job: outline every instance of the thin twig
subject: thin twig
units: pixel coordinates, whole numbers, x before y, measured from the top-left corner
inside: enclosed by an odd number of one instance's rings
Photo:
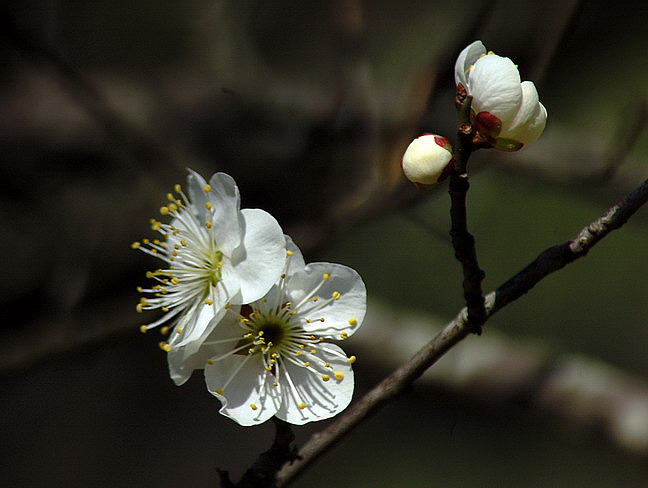
[[[469,187],[467,168],[468,160],[473,150],[472,139],[472,128],[470,124],[470,114],[472,99],[469,95],[461,104],[459,108],[458,132],[455,161],[450,177],[449,192],[451,199],[451,229],[450,234],[455,256],[462,266],[463,274],[463,292],[468,314],[468,320],[474,333],[481,334],[481,325],[486,321],[486,311],[484,307],[484,298],[481,284],[485,276],[478,263],[474,236],[468,232],[467,219],[466,200]]]
[[[356,426],[376,411],[384,404],[394,398],[421,375],[455,345],[471,333],[466,307],[443,328],[441,332],[416,353],[412,359],[392,373],[356,403],[335,422],[321,432],[314,435],[299,451],[301,460],[286,464],[278,474],[277,479],[279,487],[287,486],[306,468]],[[580,231],[574,239],[548,249],[542,253],[529,265],[486,297],[487,319],[503,307],[525,294],[547,275],[586,255],[591,248],[612,231],[622,226],[648,199],[648,179],[642,185],[632,192],[602,216]]]

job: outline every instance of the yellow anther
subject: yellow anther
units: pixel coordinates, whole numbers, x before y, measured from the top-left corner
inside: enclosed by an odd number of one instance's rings
[[[258,331],[258,336],[260,337],[264,335],[264,331],[263,330],[259,330],[261,331]]]
[[[161,244],[163,245],[159,239],[155,239],[154,238],[153,243],[157,245],[161,245]]]
[[[298,404],[297,407],[302,410],[306,408],[307,406],[307,404],[303,402],[302,402]]]
[[[163,307],[160,309],[164,312],[168,312],[169,310],[169,308],[167,307]]]
[[[297,312],[293,310],[293,311],[290,312],[290,315],[293,316],[297,314]]]
[[[357,319],[356,318],[352,318],[348,320],[348,322],[352,327],[357,325],[358,323]]]
[[[155,231],[158,231],[161,227],[161,222],[156,221],[151,225],[151,229]]]
[[[304,364],[305,367],[309,367],[310,366],[310,362],[306,361]]]
[[[213,228],[212,227],[212,222],[208,220],[205,222],[205,226],[209,229]]]
[[[289,249],[286,253],[286,256],[289,257],[294,255],[294,252],[290,250]]]
[[[231,308],[231,304],[230,303],[226,303],[224,306],[224,310],[225,309],[227,310]]]
[[[273,386],[276,387],[278,386],[278,384],[275,380],[275,382],[273,382]]]
[[[314,302],[317,302],[318,301],[318,297],[317,296],[313,296],[312,298],[311,296],[311,300]]]
[[[178,210],[178,206],[174,203],[170,203],[168,206],[169,213],[170,212],[176,212]]]
[[[132,243],[131,246],[132,249],[138,249],[141,245],[141,243],[137,241],[136,241]]]
[[[329,362],[325,362],[324,366],[328,368],[329,366],[330,368],[330,364]]]
[[[211,202],[206,202],[205,205],[205,207],[207,210],[211,210],[212,209],[212,205]]]
[[[296,355],[300,355],[303,353],[300,351],[296,351],[295,353]]]
[[[315,354],[317,351],[315,349],[311,349],[310,352],[311,354]]]
[[[334,377],[338,380],[342,380],[344,377],[344,373],[338,371],[334,373]]]
[[[341,334],[341,338],[343,339],[347,339],[348,338],[348,334],[346,332],[342,332]]]
[[[146,245],[149,244],[150,240],[149,242],[149,239],[145,238],[142,241],[142,243]]]
[[[169,326],[165,326],[161,328],[160,331],[162,335],[167,335],[169,332]]]
[[[272,353],[271,356],[273,358],[277,358],[278,356],[278,354],[276,353]]]
[[[136,307],[136,311],[139,313],[142,313],[143,311],[143,305],[142,303],[138,303]]]
[[[207,184],[203,186],[203,188],[204,192],[208,193],[211,192],[212,188],[209,184]]]
[[[176,328],[176,332],[177,334],[181,334],[183,330],[183,327],[180,326]]]
[[[214,392],[220,395],[224,395],[224,391],[220,389],[215,389]]]
[[[137,292],[141,293],[145,292],[144,291],[143,287],[139,286],[136,288]]]
[[[492,51],[488,51],[487,54],[490,55],[494,54],[494,52]]]
[[[330,376],[325,374],[324,374],[321,376],[322,380],[326,382],[330,380]]]
[[[166,352],[168,352],[172,351],[172,346],[167,343],[163,341],[162,341],[158,343],[158,344],[160,348],[161,349]]]
[[[177,285],[179,283],[179,279],[176,277],[174,277],[170,280],[173,285]]]
[[[356,358],[357,359],[355,355],[353,355],[347,358],[348,363],[352,364],[356,362]]]
[[[253,354],[254,352],[254,348],[249,348],[248,350],[248,354]]]
[[[181,245],[183,246],[187,246],[187,244],[185,240],[183,238],[180,242]]]
[[[146,325],[142,325],[139,327],[139,331],[144,334],[148,331],[148,329]]]
[[[208,299],[204,301],[205,305],[211,305],[213,304],[213,300],[212,299]]]
[[[150,252],[154,254],[158,253],[157,252],[157,250],[155,249],[151,249]]]
[[[215,364],[213,360],[209,359],[206,361],[208,365],[213,365]]]
[[[323,279],[324,281],[328,281],[330,278],[330,273],[324,273],[323,275]]]
[[[334,300],[339,300],[341,296],[341,294],[339,292],[335,291],[331,295]]]
[[[298,347],[301,349],[304,349],[305,347],[305,345],[304,344],[300,344]]]
[[[167,215],[169,212],[169,208],[165,206],[163,206],[159,209],[161,215]]]
[[[323,317],[322,317],[318,320],[321,322],[325,322],[325,318]]]
[[[286,278],[286,274],[284,273],[280,275],[281,279],[285,279]]]
[[[170,194],[172,193],[167,193],[166,196],[167,200],[171,202],[173,202],[175,199],[174,195]]]
[[[274,359],[270,359],[269,363],[273,365],[276,364],[276,360]]]
[[[268,371],[272,371],[272,366],[268,365],[270,366],[266,366],[265,369]]]
[[[181,191],[181,185],[179,184],[175,184],[174,186],[174,190],[176,193],[180,193]]]

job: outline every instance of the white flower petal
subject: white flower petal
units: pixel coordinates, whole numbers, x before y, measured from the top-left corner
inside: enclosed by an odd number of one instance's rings
[[[205,205],[208,199],[204,189],[206,182],[203,177],[189,168],[189,174],[187,178],[187,190],[189,198],[191,202],[191,208],[192,212],[200,222],[204,222],[207,216],[207,212]]]
[[[241,243],[241,236],[240,195],[237,185],[232,177],[224,173],[215,173],[210,180],[211,191],[206,194],[212,206],[212,231],[219,249],[224,253],[228,254]]]
[[[515,140],[527,145],[536,140],[542,133],[546,124],[546,110],[543,105],[539,102],[539,97],[534,84],[530,81],[525,81],[521,83],[522,95],[522,102],[517,113],[509,125],[504,127],[499,137]]]
[[[322,344],[319,355],[323,361],[330,363],[330,368],[322,368],[320,373],[287,361],[280,372],[280,382],[282,389],[281,405],[276,413],[277,417],[290,423],[299,425],[314,421],[326,419],[336,415],[347,407],[352,398],[354,387],[354,377],[351,365],[345,358],[344,352],[338,346],[330,344]],[[322,374],[329,376],[327,381],[322,380]],[[281,372],[286,376],[281,378]]]
[[[224,297],[213,287],[209,287],[211,291],[209,297],[214,302],[210,305],[205,304],[205,299],[199,300],[194,309],[187,312],[185,323],[181,318],[178,323],[178,327],[182,327],[181,339],[178,343],[178,346],[183,346],[190,342],[198,340],[207,330],[213,320],[219,320],[224,315],[225,311],[223,307],[225,303]]]
[[[232,349],[243,336],[236,317],[239,311],[239,307],[233,307],[232,314],[221,313],[213,318],[202,335],[197,339],[190,342],[182,341],[183,336],[174,331],[169,343],[173,348],[167,355],[168,365],[171,378],[179,386],[185,383],[195,369],[203,369],[207,360],[215,355],[224,353]],[[232,337],[238,339],[229,341]]]
[[[356,271],[346,266],[332,263],[311,263],[305,267],[303,273],[298,273],[289,279],[287,286],[290,290],[290,299],[296,304],[302,301],[314,289],[322,282],[322,276],[326,273],[330,276],[316,293],[318,297],[317,301],[308,300],[299,310],[299,315],[312,321],[303,325],[304,329],[321,337],[338,339],[350,336],[356,331],[364,318],[366,310],[366,288],[362,279]],[[332,297],[339,294],[338,300]],[[324,317],[324,321],[319,320]]]
[[[467,90],[468,88],[467,74],[471,65],[474,65],[481,55],[486,53],[486,49],[481,41],[477,40],[472,43],[462,50],[457,59],[455,65],[455,83],[457,84],[461,83]]]
[[[473,96],[472,108],[475,113],[484,111],[489,112],[501,119],[503,125],[508,124],[518,111],[522,98],[522,90],[520,86],[520,76],[517,68],[511,60],[494,54],[490,54],[480,58],[476,63],[470,73],[468,82],[470,87],[469,94]]]
[[[286,275],[291,276],[295,272],[304,268],[305,266],[305,262],[302,254],[300,250],[294,242],[288,235],[284,235],[286,242],[286,251],[292,253],[289,257],[287,262],[287,266]]]
[[[261,356],[257,355],[239,355],[235,354],[230,356],[205,367],[205,377],[208,391],[222,402],[220,413],[234,420],[241,425],[246,426],[259,424],[266,421],[276,413],[279,403],[279,387],[273,387],[274,376],[264,369]],[[225,386],[228,381],[229,385]]]
[[[259,209],[245,209],[241,211],[243,224],[241,229],[242,235],[242,241],[240,246],[233,250],[230,256],[231,266],[223,267],[223,273],[222,280],[230,284],[236,284],[240,289],[240,303],[249,303],[263,297],[278,279],[284,267],[286,256],[285,240],[284,235],[277,221],[268,213]]]

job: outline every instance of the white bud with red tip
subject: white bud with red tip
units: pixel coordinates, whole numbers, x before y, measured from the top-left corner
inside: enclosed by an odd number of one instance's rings
[[[425,134],[412,141],[406,150],[402,160],[402,168],[406,177],[420,187],[424,187],[432,185],[444,179],[448,175],[448,171],[453,159],[452,147],[447,139],[441,136],[432,134]]]

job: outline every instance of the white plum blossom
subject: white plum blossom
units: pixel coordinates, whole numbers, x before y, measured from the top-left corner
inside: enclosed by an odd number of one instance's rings
[[[516,151],[536,140],[542,133],[546,125],[547,113],[545,107],[540,103],[537,91],[532,81],[522,82],[517,66],[508,58],[488,52],[481,41],[475,41],[464,49],[459,55],[455,64],[455,81],[460,91],[463,87],[468,95],[472,96],[472,120],[478,131],[488,143],[497,149],[508,151]]]
[[[354,387],[353,365],[356,356],[348,357],[341,348],[329,341],[345,339],[355,333],[363,321],[366,308],[366,289],[361,277],[352,269],[342,265],[322,262],[305,265],[298,248],[287,238],[286,262],[284,271],[264,297],[244,306],[229,306],[228,311],[194,354],[177,360],[176,369],[190,369],[203,367],[208,391],[222,402],[220,413],[245,426],[259,424],[274,416],[293,424],[302,424],[332,417],[347,407],[351,399]]]
[[[187,182],[187,196],[179,184],[174,187],[175,194],[167,193],[167,203],[160,209],[160,213],[171,218],[170,224],[151,219],[151,228],[161,234],[161,239],[145,239],[132,244],[132,248],[141,250],[164,261],[161,268],[147,273],[147,277],[155,281],[148,288],[138,287],[138,291],[144,294],[137,306],[137,311],[160,309],[164,314],[156,320],[139,328],[143,332],[163,324],[162,331],[165,335],[172,329],[170,342],[160,342],[161,349],[169,352],[177,346],[182,355],[190,355],[198,348],[201,340],[209,332],[213,323],[225,314],[224,305],[248,303],[265,295],[281,273],[285,262],[285,240],[280,226],[271,215],[260,209],[240,209],[239,191],[233,179],[225,173],[215,173],[208,183],[198,174],[190,170]]]
[[[447,175],[447,167],[452,164],[453,158],[452,147],[447,139],[441,136],[432,134],[424,134],[411,142],[405,152],[402,161],[402,168],[406,177],[420,187],[426,187],[434,184],[444,179]]]

